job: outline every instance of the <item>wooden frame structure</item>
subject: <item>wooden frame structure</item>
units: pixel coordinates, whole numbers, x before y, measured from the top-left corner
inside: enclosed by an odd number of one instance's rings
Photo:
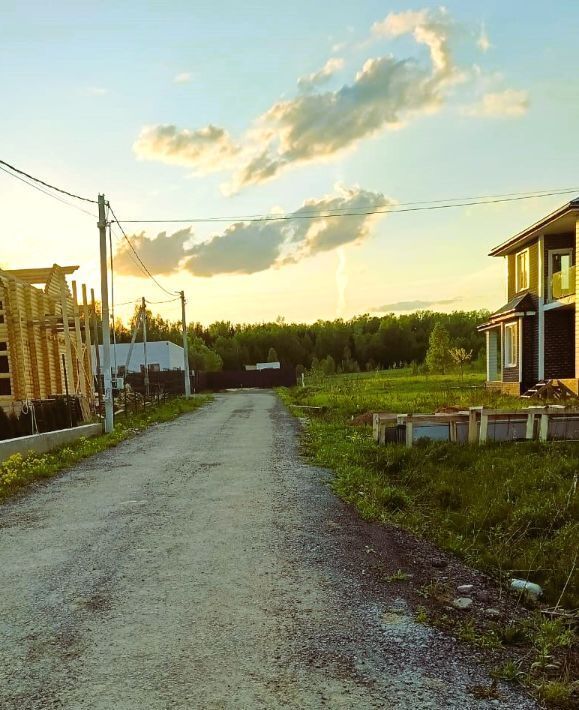
[[[494,441],[508,441],[537,440],[543,442],[555,440],[579,440],[579,409],[568,409],[561,405],[533,406],[525,409],[508,411],[504,410],[492,410],[481,407],[472,407],[468,410],[450,413],[424,414],[407,414],[373,413],[373,436],[376,443],[383,445],[390,441],[401,441],[410,449],[418,438],[435,439],[454,443],[483,444]],[[391,433],[399,433],[398,437],[388,437],[389,429]]]
[[[0,406],[8,407],[17,402],[46,399],[67,393],[80,397],[88,405],[94,405],[94,382],[92,374],[90,322],[92,312],[86,297],[86,286],[82,286],[83,301],[82,312],[79,308],[77,284],[73,281],[70,289],[66,279],[77,270],[77,266],[62,267],[54,263],[51,267],[14,270],[0,270]]]

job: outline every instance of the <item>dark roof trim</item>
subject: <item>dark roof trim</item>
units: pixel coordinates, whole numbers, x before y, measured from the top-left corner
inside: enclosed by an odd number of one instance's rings
[[[493,317],[487,322],[477,326],[477,331],[481,332],[500,326],[503,321],[514,321],[514,319],[520,319],[524,317],[537,315],[535,311],[527,311],[525,312],[518,312],[506,313],[499,316]]]
[[[562,206],[532,225],[491,250],[488,256],[503,256],[510,251],[520,242],[531,235],[538,230],[545,227],[552,222],[568,213],[579,209],[579,197]]]

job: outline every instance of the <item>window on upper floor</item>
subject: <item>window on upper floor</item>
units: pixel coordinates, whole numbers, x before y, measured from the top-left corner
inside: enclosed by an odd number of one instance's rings
[[[529,250],[526,249],[516,254],[516,292],[520,292],[529,288]]]
[[[518,338],[518,332],[517,323],[510,323],[505,325],[504,330],[504,367],[515,367],[517,364]]]

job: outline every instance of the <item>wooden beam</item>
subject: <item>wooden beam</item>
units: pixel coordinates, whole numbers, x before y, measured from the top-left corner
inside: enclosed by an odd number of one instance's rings
[[[65,359],[68,378],[68,384],[69,390],[76,391],[75,385],[74,370],[72,356],[72,349],[69,325],[69,319],[67,297],[66,287],[64,281],[60,284],[60,302],[62,315],[65,347]]]
[[[75,336],[76,363],[77,381],[81,394],[86,396],[87,391],[86,384],[86,376],[84,370],[84,360],[83,345],[80,325],[78,301],[77,284],[75,280],[71,281],[72,291],[73,315],[74,320]]]
[[[94,400],[94,383],[92,363],[92,349],[91,326],[91,315],[87,295],[87,288],[85,284],[82,284],[82,297],[85,339],[86,350],[85,351],[85,363],[87,382],[87,392],[92,400]]]

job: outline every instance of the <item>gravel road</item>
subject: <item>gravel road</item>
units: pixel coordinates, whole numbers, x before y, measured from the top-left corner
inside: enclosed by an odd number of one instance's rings
[[[490,684],[480,661],[453,640],[416,622],[405,601],[368,583],[368,550],[361,523],[328,489],[329,473],[309,466],[298,454],[298,424],[270,391],[242,391],[220,395],[200,410],[151,429],[45,483],[0,508],[0,709],[5,710],[53,709],[126,710],[284,708],[439,708],[536,707],[526,696],[503,687],[500,700],[477,699],[469,689]]]

